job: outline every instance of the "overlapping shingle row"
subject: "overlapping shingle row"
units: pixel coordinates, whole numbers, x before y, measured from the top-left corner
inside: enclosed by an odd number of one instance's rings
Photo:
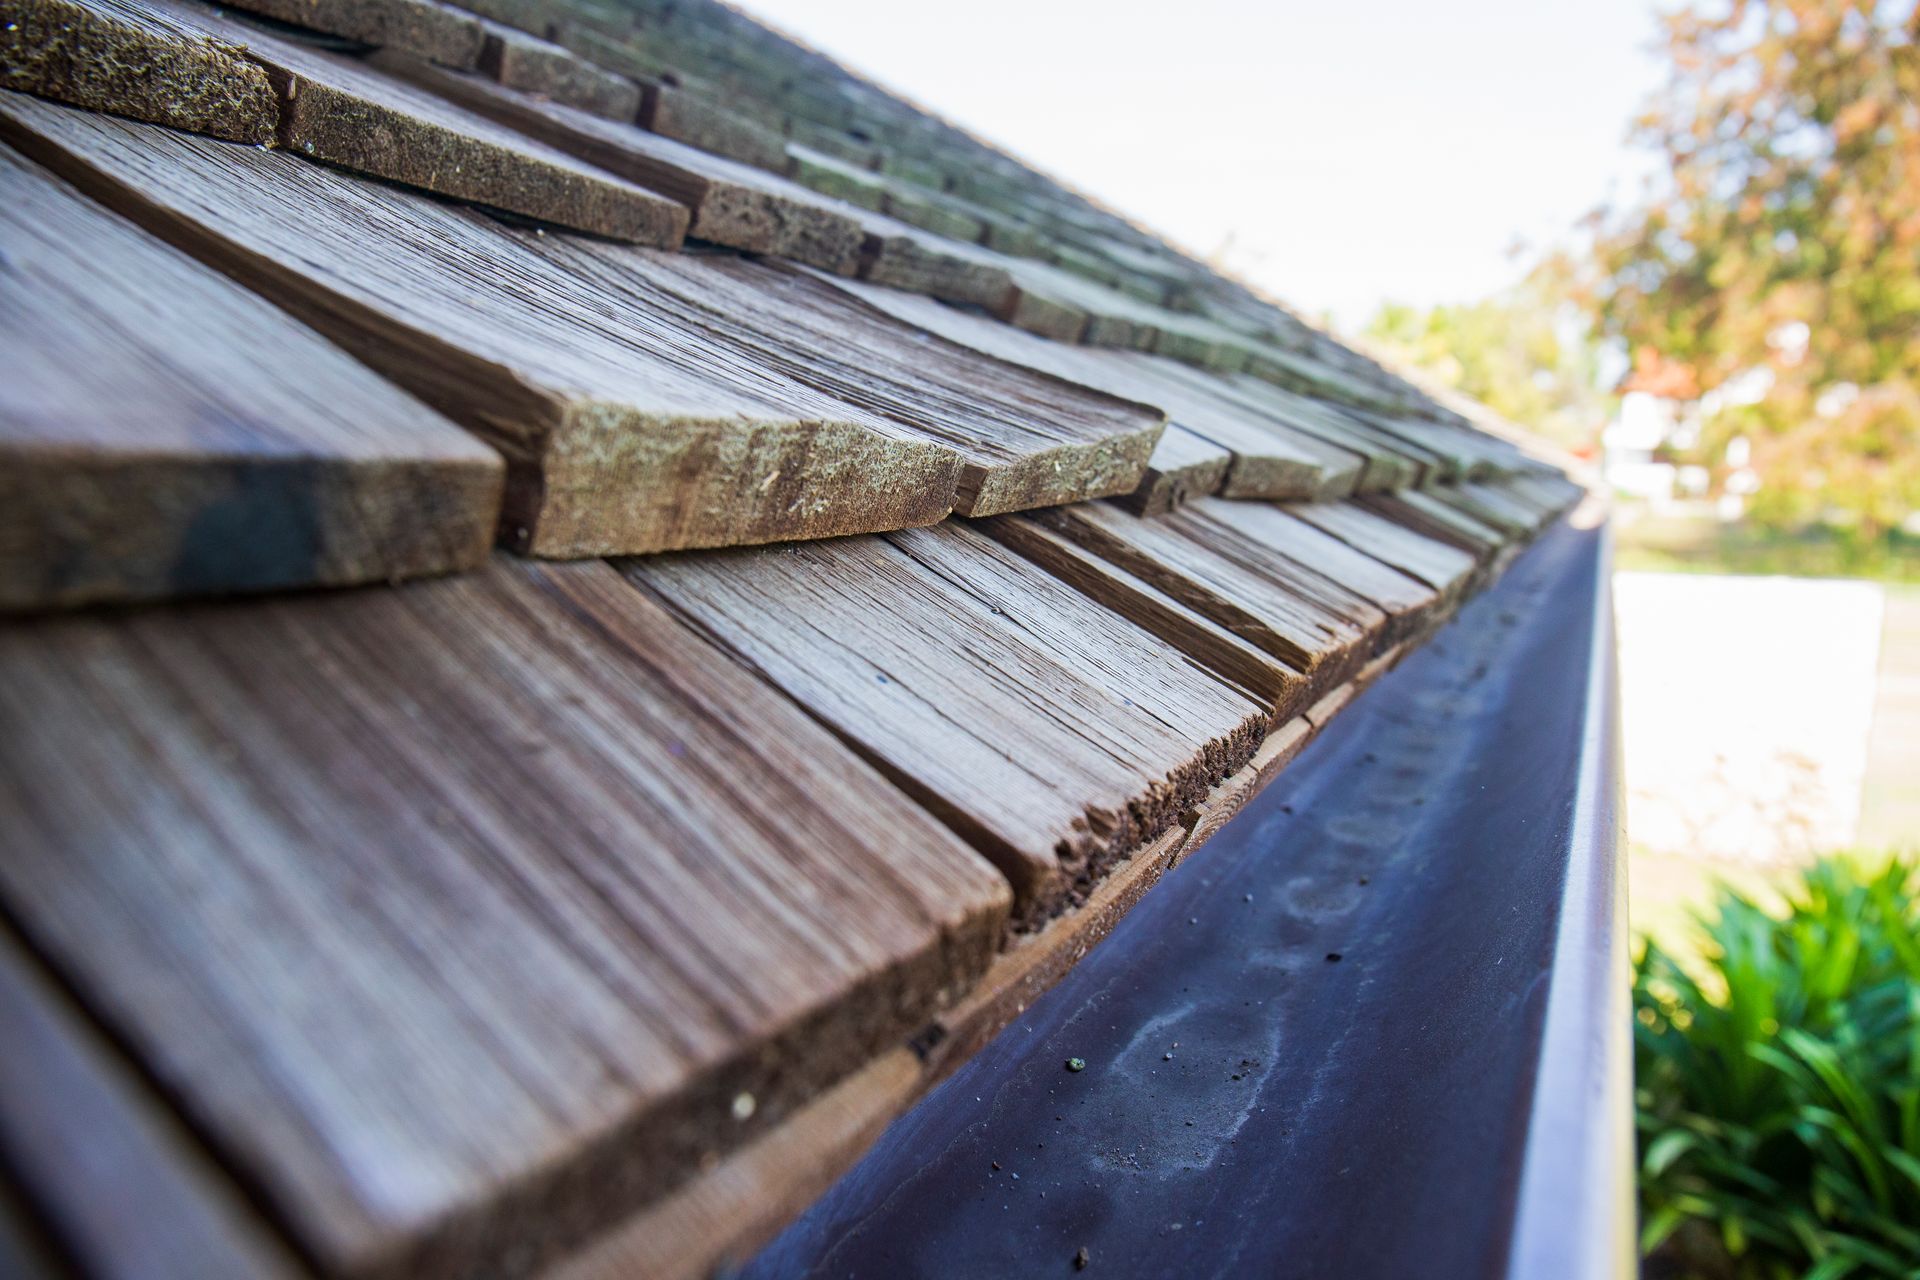
[[[116,1275],[141,1256],[176,1274],[479,1275],[692,1274],[771,1228],[905,1105],[1066,970],[1172,862],[1215,830],[1361,686],[1439,624],[1579,492],[1549,467],[1468,425],[1389,373],[1083,199],[716,4],[664,0],[616,10],[581,0],[249,0],[273,28],[183,0],[16,0],[0,41],[1,264],[0,573],[0,787],[10,851],[0,862],[0,1018],[35,1029],[34,1056],[4,1077],[0,1160],[38,1221],[81,1269]],[[125,1149],[116,1184],[60,1160],[98,1114],[172,1136]],[[29,1133],[67,1054],[94,1064],[90,1109]]]

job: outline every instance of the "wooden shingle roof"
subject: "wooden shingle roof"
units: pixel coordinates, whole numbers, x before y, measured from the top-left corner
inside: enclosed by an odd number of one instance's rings
[[[0,1248],[48,1252],[87,1275],[698,1275],[780,1225],[912,1101],[1049,986],[1368,683],[1439,626],[1581,493],[1549,465],[1473,427],[1395,375],[1105,209],[712,0],[246,0],[244,13],[182,0],[3,0],[0,13],[0,671]]]

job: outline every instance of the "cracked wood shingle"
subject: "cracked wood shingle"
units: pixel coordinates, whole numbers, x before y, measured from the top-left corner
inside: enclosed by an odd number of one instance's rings
[[[1207,499],[1176,514],[1195,538],[1242,564],[1289,578],[1300,592],[1325,601],[1330,607],[1351,611],[1349,600],[1359,600],[1384,618],[1372,640],[1372,652],[1378,653],[1422,632],[1430,622],[1447,611],[1450,601],[1437,589],[1289,513],[1289,507],[1276,504]]]
[[[1265,708],[1271,722],[1278,723],[1304,707],[1310,683],[1300,670],[1256,647],[1120,565],[1027,516],[1009,516],[982,521],[981,530],[1044,568],[1047,572],[1171,644]]]
[[[456,103],[574,155],[587,162],[673,198],[691,211],[688,235],[737,249],[784,257],[839,274],[854,273],[866,234],[854,219],[826,205],[814,193],[787,180],[624,123],[601,118],[558,102],[547,102],[476,78],[420,64],[395,62],[382,64]]]
[[[357,1277],[521,1275],[646,1203],[916,1031],[983,971],[1004,934],[1009,888],[995,869],[780,694],[708,646],[603,562],[548,566],[501,557],[483,571],[406,587],[34,621],[0,631],[0,798],[20,816],[0,868],[5,913],[113,1034],[166,1083],[172,1099],[324,1274]]]
[[[1274,555],[1251,552],[1244,539],[1223,533],[1217,523],[1194,518],[1195,507],[1251,508],[1263,505],[1204,498],[1158,518],[1138,518],[1107,502],[1035,512],[1030,518],[1117,565],[1308,677],[1307,698],[1318,696],[1349,678],[1371,655],[1388,621],[1383,610],[1316,571]]]
[[[546,236],[503,228],[485,216],[268,151],[234,146],[15,97],[0,101],[0,130],[94,195],[264,293],[499,448],[510,464],[502,528],[514,545],[545,556],[618,553],[838,535],[938,521],[952,509],[963,461],[955,450],[880,415],[840,402],[740,356],[688,322],[693,310],[634,271],[604,271],[588,282],[537,250]],[[649,250],[620,249],[643,263]]]
[[[469,568],[483,561],[496,529],[504,467],[494,451],[255,295],[91,201],[48,172],[0,145],[0,610],[380,580]]]
[[[1266,712],[1193,659],[970,527],[953,522],[930,529],[794,546],[622,561],[623,571],[795,699],[994,860],[1014,885],[1016,923],[1028,929],[1084,897],[1109,864],[1164,831],[1213,784],[1249,759],[1266,727]]]

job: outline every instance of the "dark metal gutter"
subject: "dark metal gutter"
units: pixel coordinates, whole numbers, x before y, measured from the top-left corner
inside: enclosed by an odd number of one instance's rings
[[[1611,539],[1603,529],[1600,538],[1600,577],[1594,599],[1582,747],[1545,1024],[1508,1274],[1514,1280],[1553,1276],[1573,1280],[1599,1280],[1636,1274],[1635,1156],[1632,1123],[1631,966],[1626,894],[1625,843],[1611,575]]]
[[[980,1276],[1070,1274],[1083,1247],[1089,1273],[1130,1276],[1597,1277],[1633,1270],[1626,948],[1604,531],[1560,524],[1433,640],[1359,698],[1231,824],[1172,873],[1063,982],[886,1133],[866,1159],[744,1269],[747,1276]]]

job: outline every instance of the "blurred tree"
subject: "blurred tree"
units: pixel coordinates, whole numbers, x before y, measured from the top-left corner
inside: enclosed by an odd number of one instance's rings
[[[1920,106],[1920,19],[1912,0],[1722,0],[1665,17],[1670,83],[1636,127],[1669,160],[1669,177],[1641,207],[1595,219],[1600,276],[1593,298],[1607,331],[1627,341],[1637,377],[1706,392],[1702,461],[1718,459],[1725,441],[1745,435],[1762,485],[1751,510],[1783,525],[1838,518],[1871,535],[1920,509]]]
[[[1567,449],[1583,452],[1593,449],[1612,409],[1611,396],[1599,385],[1599,348],[1591,318],[1575,301],[1587,291],[1576,288],[1576,266],[1570,258],[1555,254],[1542,261],[1514,288],[1481,302],[1421,309],[1394,303],[1384,303],[1365,327],[1365,334],[1390,355],[1428,374],[1431,378],[1482,403],[1502,417],[1537,432]]]

